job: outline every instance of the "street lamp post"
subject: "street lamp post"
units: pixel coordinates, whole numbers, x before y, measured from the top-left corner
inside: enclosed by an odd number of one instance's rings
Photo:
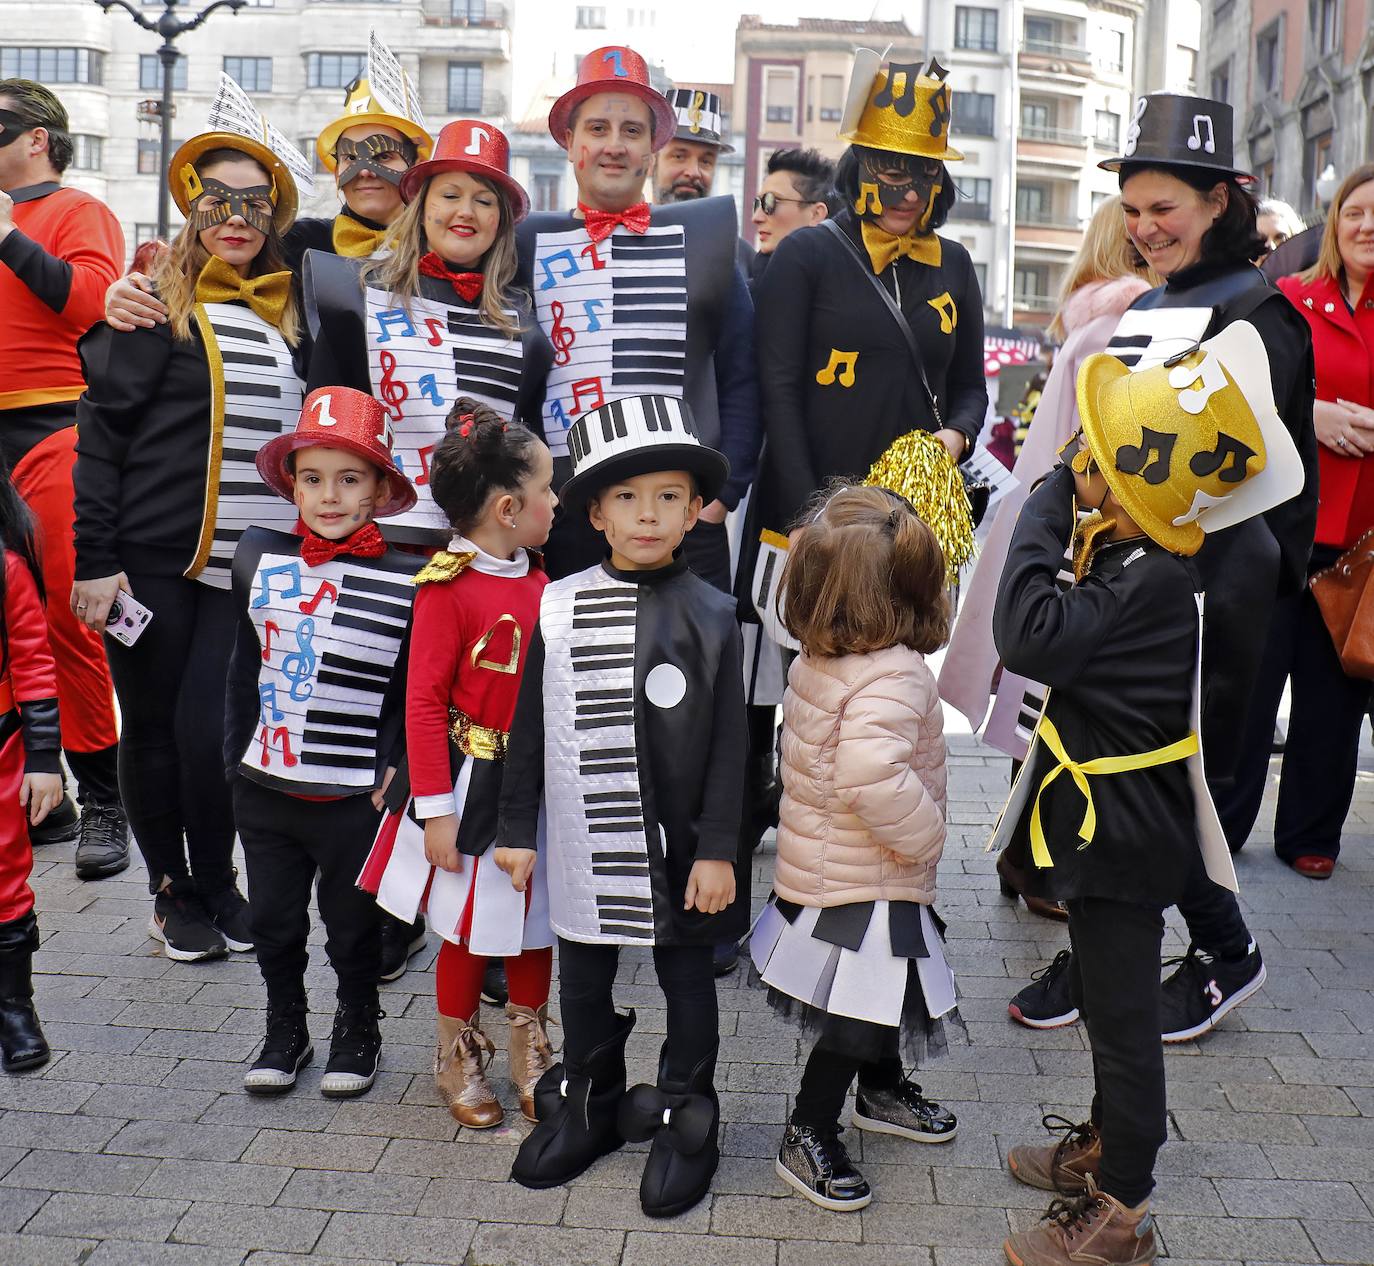
[[[163,176],[159,186],[157,235],[165,240],[169,235],[169,188],[166,177],[171,158],[171,123],[173,108],[173,88],[174,68],[178,55],[174,41],[182,35],[201,26],[214,10],[226,7],[237,13],[249,0],[215,0],[189,20],[178,18],[175,11],[180,0],[161,0],[165,11],[154,21],[150,20],[128,0],[93,0],[106,12],[116,5],[126,10],[139,27],[157,33],[164,40],[158,51],[162,75],[162,94],[160,114],[160,170]]]

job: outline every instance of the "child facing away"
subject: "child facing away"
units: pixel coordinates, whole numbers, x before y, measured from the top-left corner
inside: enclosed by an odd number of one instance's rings
[[[713,1081],[720,1039],[712,947],[742,934],[747,912],[737,900],[734,867],[744,797],[745,725],[740,639],[733,600],[690,572],[680,549],[704,502],[715,498],[729,471],[725,457],[700,443],[686,402],[663,396],[622,398],[581,416],[568,431],[575,471],[560,493],[566,514],[586,513],[609,547],[603,563],[547,585],[514,723],[501,800],[500,841],[533,865],[536,848],[546,853],[551,920],[558,937],[561,1013],[566,1036],[563,1057],[534,1090],[539,1123],[518,1150],[511,1178],[529,1188],[567,1183],[623,1142],[653,1139],[639,1189],[646,1215],[668,1218],[690,1208],[706,1194],[718,1162],[719,1105]],[[636,1017],[616,1011],[613,987],[622,944],[650,948],[668,1008],[656,1086],[627,1087],[625,1047]],[[541,792],[547,812],[547,843],[538,840]]]
[[[534,1121],[534,1086],[552,1062],[547,1029],[553,941],[542,869],[496,845],[497,803],[516,699],[546,579],[537,553],[549,535],[557,500],[552,491],[553,461],[545,444],[523,426],[506,423],[493,409],[464,396],[456,402],[430,465],[430,492],[454,530],[450,543],[419,572],[405,694],[406,767],[393,783],[389,814],[360,880],[389,914],[409,923],[422,908],[442,942],[436,965],[437,1028],[436,1085],[453,1118],[472,1129],[500,1125],[505,1113],[483,1070],[495,1047],[480,1025],[480,999],[486,956],[505,958],[510,1071],[524,1117]]]
[[[393,459],[391,430],[382,406],[364,392],[328,386],[308,395],[295,429],[264,444],[255,461],[265,484],[299,509],[302,536],[253,527],[239,541],[232,564],[232,590],[239,622],[226,696],[225,758],[246,865],[258,965],[268,992],[265,1041],[242,1084],[252,1094],[288,1092],[314,1053],[308,1029],[305,978],[312,886],[327,933],[326,951],[337,978],[338,1002],[321,1093],[339,1098],[364,1094],[375,1081],[381,1049],[379,998],[380,936],[376,904],[354,884],[381,819],[380,787],[397,737],[381,727],[378,715],[404,643],[419,556],[389,550],[374,520],[412,507],[416,493]]]
[[[1018,1181],[1060,1194],[1041,1224],[1008,1239],[1003,1248],[1011,1266],[1060,1266],[1089,1260],[1104,1266],[1145,1266],[1158,1252],[1150,1205],[1155,1158],[1166,1137],[1166,1086],[1160,1034],[1160,954],[1164,909],[1178,900],[1199,856],[1216,882],[1236,888],[1228,850],[1205,786],[1198,740],[1200,629],[1197,574],[1190,561],[1209,532],[1237,524],[1291,498],[1303,485],[1302,467],[1287,430],[1275,411],[1265,346],[1253,326],[1240,321],[1182,357],[1135,373],[1110,354],[1086,359],[1076,382],[1082,430],[1064,447],[1064,459],[1026,500],[1010,545],[993,619],[994,641],[1007,668],[1049,687],[1033,742],[992,841],[1027,852],[1033,894],[1066,902],[1072,948],[1072,996],[1083,1017],[1093,1055],[1094,1093],[1090,1121],[1063,1128],[1060,1141],[1011,1148],[1007,1166]],[[1063,590],[1055,580],[1072,535],[1076,584]],[[1098,512],[1075,530],[1075,505]]]
[[[0,835],[0,1062],[7,1073],[38,1067],[48,1062],[50,1052],[33,1005],[32,956],[39,943],[33,893],[29,883],[34,858],[27,828],[40,824],[62,800],[59,721],[55,665],[48,642],[43,586],[31,514],[12,483],[6,461],[0,455],[0,544],[4,554],[0,580]]]
[[[948,1142],[957,1133],[956,1117],[933,1102],[904,1073],[903,1054],[915,1060],[945,1045],[944,1022],[957,1020],[953,977],[942,952],[942,925],[931,909],[945,836],[946,752],[937,686],[923,656],[944,644],[950,627],[945,560],[934,535],[905,499],[885,489],[842,485],[821,494],[789,551],[784,577],[784,621],[803,649],[790,668],[783,706],[781,769],[783,783],[773,893],[750,938],[751,958],[773,1008],[818,1034],[774,1165],[780,1178],[820,1208],[856,1211],[871,1202],[871,1189],[839,1140],[841,1109],[857,1074],[854,1127],[928,1143]]]

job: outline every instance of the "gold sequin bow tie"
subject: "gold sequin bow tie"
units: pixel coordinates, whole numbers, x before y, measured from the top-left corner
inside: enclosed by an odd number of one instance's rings
[[[861,225],[862,238],[876,276],[880,274],[898,258],[905,256],[917,262],[937,268],[941,262],[941,246],[938,237],[933,233],[918,235],[912,233],[894,235],[867,220]]]
[[[241,278],[231,265],[218,257],[212,257],[200,274],[196,288],[196,301],[202,303],[225,303],[237,300],[245,303],[264,320],[278,328],[291,293],[292,274],[288,271],[275,272],[248,279]]]
[[[337,254],[351,258],[367,258],[379,251],[387,230],[369,227],[348,215],[340,214],[334,219],[331,232],[332,245]]]

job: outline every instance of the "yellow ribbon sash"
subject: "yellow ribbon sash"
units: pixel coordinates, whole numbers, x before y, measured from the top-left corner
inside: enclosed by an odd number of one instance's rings
[[[1042,716],[1036,731],[1059,763],[1042,780],[1036,794],[1031,821],[1031,844],[1034,864],[1040,868],[1052,868],[1053,862],[1045,840],[1040,813],[1040,798],[1063,771],[1067,770],[1087,803],[1079,835],[1081,840],[1080,849],[1088,847],[1095,835],[1097,819],[1089,778],[1154,767],[1182,760],[1198,752],[1200,743],[1195,732],[1169,745],[1140,754],[1097,758],[1083,762],[1074,761],[1069,756],[1055,727],[1048,717]]]

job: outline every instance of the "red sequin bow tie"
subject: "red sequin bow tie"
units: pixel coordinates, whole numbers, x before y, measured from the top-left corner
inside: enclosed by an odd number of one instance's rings
[[[641,235],[645,234],[650,225],[650,206],[642,201],[620,212],[608,212],[591,208],[580,202],[577,207],[583,213],[587,232],[593,243],[598,243],[611,235],[617,225],[623,225],[632,232]]]
[[[420,258],[418,267],[422,275],[450,282],[457,294],[467,302],[474,302],[482,291],[484,283],[484,275],[477,272],[452,272],[435,252],[429,252]]]
[[[341,555],[353,555],[365,558],[381,557],[386,551],[387,545],[377,525],[372,521],[350,535],[339,540],[326,539],[308,530],[302,541],[301,557],[308,567],[317,567]]]

